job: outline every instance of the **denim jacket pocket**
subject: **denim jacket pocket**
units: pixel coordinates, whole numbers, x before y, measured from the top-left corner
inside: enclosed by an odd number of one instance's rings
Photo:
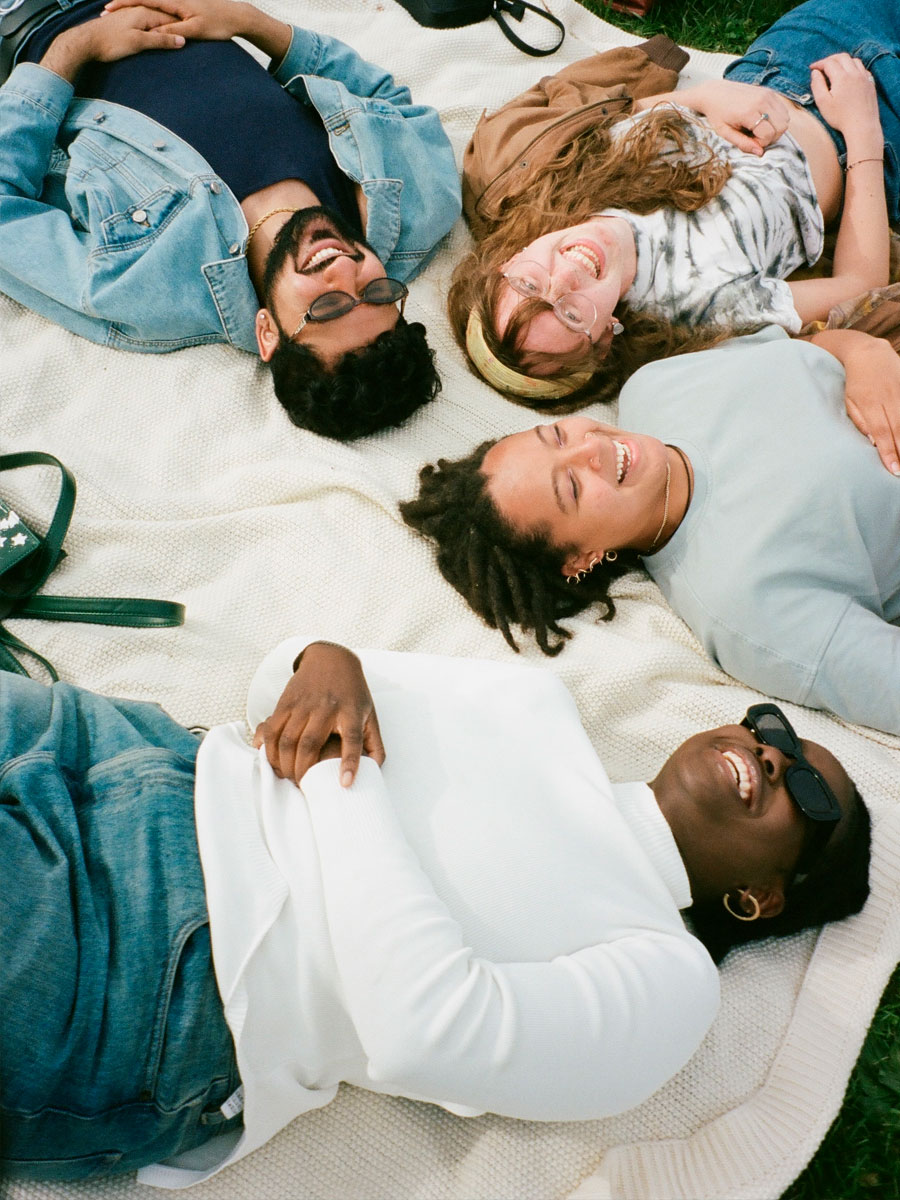
[[[114,212],[102,219],[101,226],[101,247],[112,250],[126,250],[134,246],[143,245],[147,239],[156,238],[171,222],[182,208],[189,202],[189,198],[184,192],[168,187],[163,187],[148,196],[130,203],[126,209]]]

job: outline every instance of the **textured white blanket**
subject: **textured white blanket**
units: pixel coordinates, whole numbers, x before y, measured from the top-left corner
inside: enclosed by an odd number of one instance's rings
[[[238,717],[252,672],[265,651],[288,634],[307,633],[356,645],[502,658],[510,653],[498,634],[483,627],[437,573],[429,549],[400,522],[396,502],[414,492],[417,466],[438,456],[461,454],[484,438],[527,427],[533,418],[471,377],[452,339],[442,305],[450,272],[469,237],[461,221],[435,262],[412,288],[406,314],[427,322],[445,385],[441,398],[402,429],[346,448],[292,428],[273,397],[267,372],[250,356],[218,346],[153,357],[108,351],[70,335],[0,296],[0,389],[4,451],[41,449],[58,455],[77,475],[79,496],[65,563],[49,581],[48,593],[156,596],[184,601],[189,616],[183,630],[147,631],[16,621],[13,630],[52,659],[64,678],[111,694],[159,700],[179,721],[208,724]],[[684,1071],[638,1110],[612,1121],[542,1126],[494,1118],[458,1119],[437,1108],[344,1088],[335,1103],[294,1123],[266,1147],[196,1191],[207,1200],[539,1200],[608,1195],[636,1200],[777,1197],[810,1158],[835,1114],[881,991],[900,953],[900,786],[900,740],[845,726],[822,714],[789,709],[801,732],[826,743],[842,758],[869,800],[876,819],[873,896],[864,914],[824,933],[733,956],[723,971],[724,1009],[703,1046]],[[614,778],[648,778],[684,736],[738,717],[757,696],[717,670],[646,578],[634,576],[619,586],[620,614],[612,625],[580,617],[576,642],[549,665],[571,686],[597,750]],[[420,29],[392,0],[266,0],[273,14],[340,36],[412,86],[416,99],[438,106],[459,156],[482,108],[494,108],[540,77],[598,48],[634,41],[567,0],[549,0],[569,30],[563,50],[547,61],[526,58],[505,41],[493,22],[447,32]],[[81,1186],[0,1184],[4,1200],[86,1196],[115,1200],[153,1195],[129,1178]],[[0,494],[38,524],[54,498],[50,473],[32,470],[0,479]],[[687,77],[719,73],[724,58],[695,53]]]

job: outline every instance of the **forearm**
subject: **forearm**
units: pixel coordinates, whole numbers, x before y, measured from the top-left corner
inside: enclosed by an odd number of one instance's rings
[[[336,962],[347,1007],[366,1052],[371,1079],[411,1095],[531,1120],[588,1119],[622,1111],[643,1099],[681,1067],[704,1034],[717,1006],[717,976],[707,954],[687,933],[637,932],[548,961],[495,963],[475,953],[418,862],[397,821],[379,773],[365,763],[353,790],[338,795],[332,767],[315,767],[303,785],[320,854],[323,892]]]
[[[88,22],[65,31],[53,40],[39,64],[69,82],[74,83],[78,73],[85,64],[93,59],[94,55],[91,38],[91,23]]]
[[[234,35],[245,39],[269,56],[276,66],[284,57],[291,43],[292,31],[291,25],[270,16],[249,3],[236,3],[235,8],[241,11],[238,16],[238,27]]]
[[[883,171],[883,148],[864,142],[855,150],[848,139],[848,154],[843,209],[834,251],[833,275],[836,279],[846,277],[851,282],[847,297],[884,285],[889,282],[889,229]]]

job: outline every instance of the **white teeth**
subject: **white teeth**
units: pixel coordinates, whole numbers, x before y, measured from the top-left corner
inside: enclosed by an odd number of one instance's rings
[[[734,751],[726,750],[721,753],[733,770],[741,799],[745,802],[749,801],[752,789],[750,772],[743,757]]]
[[[563,257],[579,266],[596,278],[600,275],[601,263],[596,254],[587,246],[577,244],[566,248],[560,252]]]
[[[631,456],[629,448],[623,443],[613,440],[613,444],[616,452],[616,467],[617,483],[621,483],[631,465]]]
[[[337,257],[345,252],[335,247],[328,247],[317,252],[308,260],[304,269],[308,270],[318,265],[323,262]]]

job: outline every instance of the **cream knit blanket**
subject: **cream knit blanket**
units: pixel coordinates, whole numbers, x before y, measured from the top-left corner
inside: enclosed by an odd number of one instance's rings
[[[362,646],[502,658],[511,653],[438,575],[429,548],[401,524],[396,501],[413,494],[418,465],[534,423],[528,412],[501,399],[467,373],[442,308],[452,266],[469,238],[460,221],[439,256],[412,288],[406,315],[426,321],[445,385],[441,398],[400,430],[345,447],[292,428],[274,399],[267,371],[248,355],[218,346],[154,357],[109,351],[77,338],[0,296],[0,391],[4,450],[50,450],[74,471],[80,491],[66,559],[45,590],[78,595],[147,595],[184,601],[189,616],[183,630],[149,631],[16,621],[13,630],[52,659],[65,679],[111,694],[158,700],[181,722],[211,724],[239,716],[251,674],[265,652],[287,634],[305,633]],[[900,953],[900,741],[788,707],[802,734],[824,742],[842,758],[870,802],[876,821],[872,898],[863,915],[826,932],[735,955],[723,969],[723,1011],[700,1050],[681,1073],[642,1107],[615,1120],[563,1125],[454,1117],[438,1108],[344,1088],[331,1106],[297,1120],[266,1147],[196,1190],[203,1200],[519,1200],[611,1195],[636,1200],[777,1197],[807,1163],[834,1117],[880,993]],[[736,719],[757,696],[716,669],[646,577],[633,576],[618,586],[619,615],[611,625],[580,617],[576,641],[549,666],[572,689],[594,743],[613,778],[650,778],[669,751],[693,731]],[[425,31],[391,0],[266,0],[273,14],[341,37],[411,86],[417,100],[438,106],[459,156],[482,109],[496,107],[539,77],[597,49],[634,41],[568,0],[548,0],[569,29],[563,49],[546,62],[528,58],[508,44],[492,21],[454,31]],[[121,1200],[154,1195],[128,1178],[76,1186],[0,1184],[3,1200],[73,1197]],[[0,478],[0,494],[40,527],[54,497],[51,473],[33,469]],[[720,73],[723,57],[695,53],[687,78]]]

